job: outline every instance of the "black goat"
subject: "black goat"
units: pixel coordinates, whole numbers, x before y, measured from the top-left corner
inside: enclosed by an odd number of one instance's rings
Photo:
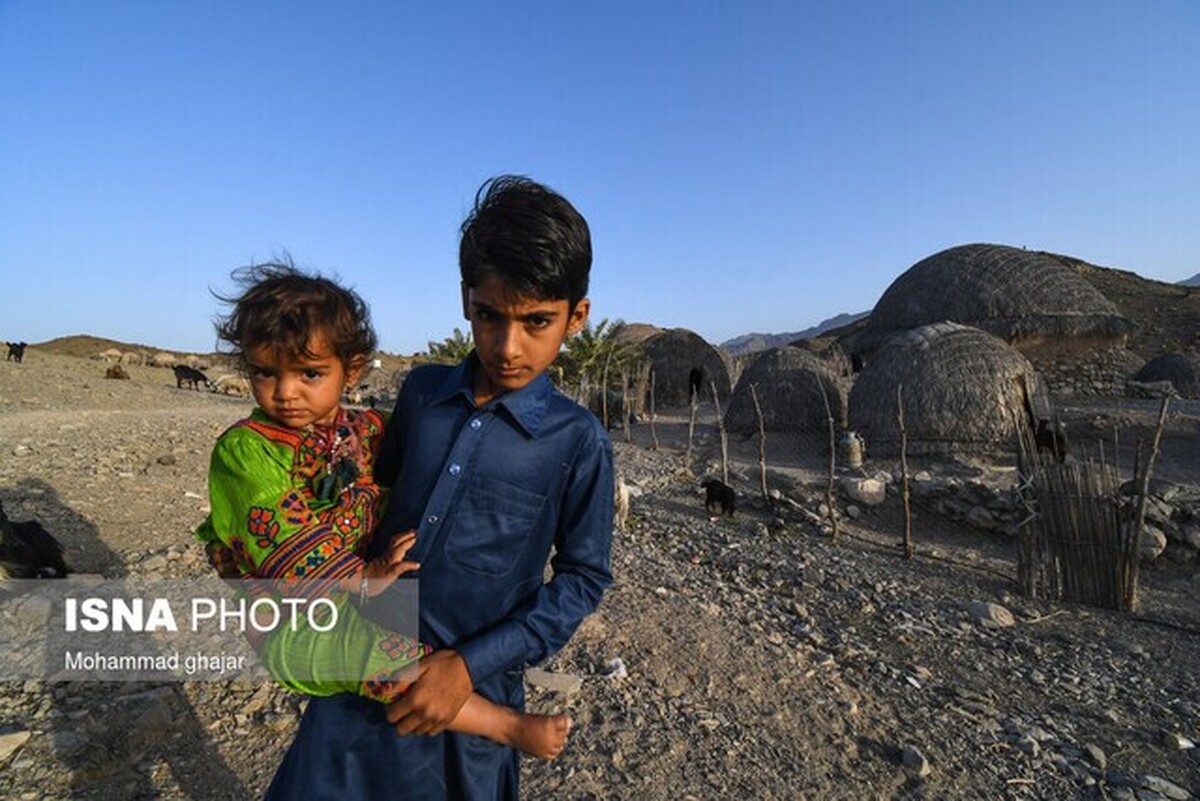
[[[732,487],[715,478],[707,478],[700,485],[705,491],[705,505],[712,521],[716,521],[723,515],[733,517],[736,511],[736,494]]]
[[[1038,419],[1034,437],[1038,452],[1048,452],[1053,456],[1057,463],[1064,463],[1068,452],[1068,448],[1065,427],[1061,422],[1044,419]]]
[[[177,365],[173,368],[177,383],[177,388],[181,388],[186,383],[190,384],[193,389],[199,390],[201,384],[207,387],[210,383],[206,375],[199,370],[186,365]]]
[[[22,341],[17,343],[9,342],[6,343],[8,348],[6,361],[13,360],[20,364],[23,360],[23,355],[28,343]]]
[[[0,504],[0,579],[63,578],[70,572],[63,558],[63,546],[36,521],[10,522]]]

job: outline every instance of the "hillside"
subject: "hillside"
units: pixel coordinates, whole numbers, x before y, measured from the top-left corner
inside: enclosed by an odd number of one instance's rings
[[[167,349],[138,343],[130,343],[92,335],[78,334],[32,344],[31,348],[59,355],[90,359],[107,350],[116,349],[125,352],[140,352],[150,355]],[[413,362],[412,358],[379,351],[375,355],[382,363],[382,369],[390,374],[409,369]],[[205,361],[214,361],[222,356],[216,352],[196,353],[168,351],[182,357],[194,355]]]
[[[77,334],[53,339],[40,343],[34,343],[31,347],[57,354],[82,358],[90,358],[107,350],[115,348],[124,352],[139,351],[152,354],[163,350],[162,348],[138,343],[131,343],[85,334]]]
[[[1200,273],[1197,274],[1188,279],[1176,283],[1179,285],[1196,287],[1200,287]]]
[[[822,321],[816,325],[797,332],[773,334],[763,333],[753,333],[739,336],[721,343],[719,347],[735,356],[743,355],[785,345],[801,339],[815,337],[834,329],[847,325],[867,316],[869,311],[854,313],[842,313]]]
[[[1048,254],[1074,270],[1114,303],[1122,314],[1136,324],[1139,329],[1130,337],[1128,349],[1143,358],[1150,359],[1165,352],[1183,350],[1200,350],[1200,287],[1166,283],[1142,277],[1130,271],[1098,266],[1070,257],[1057,254]]]

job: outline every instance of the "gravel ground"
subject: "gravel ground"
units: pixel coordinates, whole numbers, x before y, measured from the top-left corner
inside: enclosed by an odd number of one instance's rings
[[[533,798],[603,799],[814,798],[1188,798],[1200,796],[1200,724],[1200,576],[1195,565],[1156,563],[1142,568],[1142,607],[1135,615],[1027,600],[1017,593],[1014,542],[917,511],[917,557],[906,561],[897,546],[903,520],[895,499],[843,522],[836,539],[810,521],[823,496],[819,463],[781,460],[769,480],[790,501],[771,508],[756,499],[758,475],[752,443],[734,444],[733,477],[741,505],[736,518],[709,521],[697,492],[698,478],[715,467],[712,431],[685,463],[680,422],[664,418],[657,452],[641,427],[634,443],[616,442],[618,467],[633,491],[629,524],[614,545],[615,586],[565,650],[540,667],[556,675],[530,678],[531,708],[569,711],[577,722],[566,752],[553,763],[524,762],[524,796]],[[250,409],[249,400],[177,389],[169,370],[131,366],[131,380],[106,380],[102,363],[29,350],[23,364],[0,364],[0,499],[12,520],[37,519],[66,545],[69,563],[79,572],[188,578],[208,575],[208,567],[188,533],[205,514],[207,454],[216,435]],[[251,682],[61,683],[0,681],[0,798],[251,798],[263,792],[295,729],[304,700],[268,684]],[[1188,428],[1163,469],[1177,480],[1191,472],[1197,450]],[[1012,613],[1004,626],[985,620],[986,602]],[[1099,427],[1104,413],[1089,402],[1085,413]]]

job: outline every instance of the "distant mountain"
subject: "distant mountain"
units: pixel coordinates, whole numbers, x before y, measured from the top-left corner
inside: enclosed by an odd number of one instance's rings
[[[1190,278],[1177,282],[1178,284],[1186,286],[1195,286],[1200,287],[1200,272]]]
[[[753,333],[733,338],[720,344],[721,348],[736,356],[782,346],[800,339],[815,337],[827,331],[847,325],[867,316],[870,312],[865,311],[857,313],[843,313],[823,321],[812,327],[796,332],[775,334]]]

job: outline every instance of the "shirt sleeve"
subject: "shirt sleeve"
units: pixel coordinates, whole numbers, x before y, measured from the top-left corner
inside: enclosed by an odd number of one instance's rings
[[[584,438],[566,485],[551,563],[553,578],[539,588],[530,601],[496,626],[457,647],[475,685],[499,672],[526,664],[539,662],[563,647],[585,617],[596,609],[604,592],[611,584],[611,548],[613,505],[613,462],[611,442],[594,428],[591,436]]]
[[[294,487],[290,480],[291,454],[275,447],[250,430],[235,428],[221,437],[213,451],[209,477],[212,534],[232,551],[243,573],[264,579],[292,580],[305,579],[313,581],[314,590],[320,592],[361,570],[363,562],[347,544],[347,533],[338,529],[340,506],[317,513],[310,506],[312,500],[304,489]]]

